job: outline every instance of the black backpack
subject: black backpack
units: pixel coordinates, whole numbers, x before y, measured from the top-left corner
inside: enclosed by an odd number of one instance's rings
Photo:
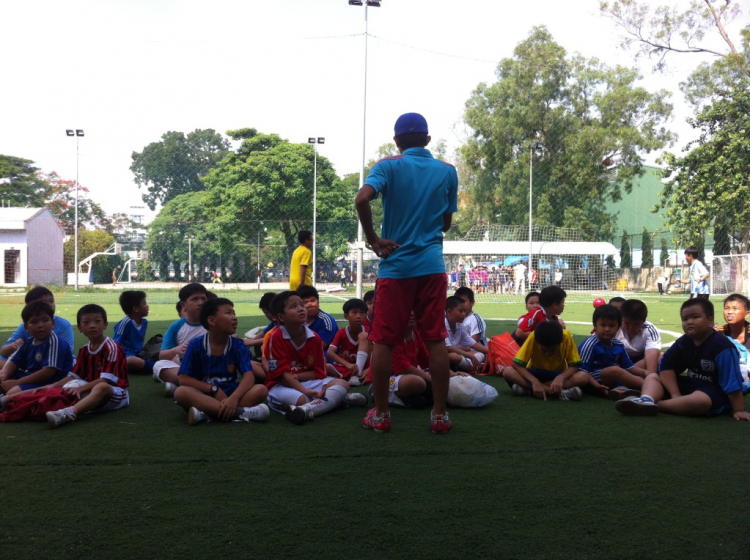
[[[163,338],[162,334],[156,334],[147,341],[138,355],[139,358],[148,361],[159,361],[159,354],[162,346]]]

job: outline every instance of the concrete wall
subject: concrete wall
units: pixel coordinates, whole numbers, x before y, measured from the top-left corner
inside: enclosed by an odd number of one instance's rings
[[[64,235],[62,229],[49,211],[45,209],[26,223],[26,228],[28,248],[28,285],[39,284],[56,284],[60,285],[64,284],[63,267],[63,243]]]

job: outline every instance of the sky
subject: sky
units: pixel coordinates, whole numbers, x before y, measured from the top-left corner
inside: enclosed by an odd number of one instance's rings
[[[108,213],[128,211],[131,206],[145,206],[130,169],[131,155],[168,132],[212,128],[219,132],[250,127],[300,143],[312,135],[326,138],[318,153],[331,161],[340,175],[359,171],[362,165],[365,62],[365,8],[349,6],[347,0],[0,0],[0,60],[4,83],[0,90],[0,153],[30,159],[44,171],[55,171],[65,179],[76,179],[76,139],[65,136],[65,129],[84,129],[78,148],[79,182]],[[368,8],[367,70],[366,159],[374,157],[379,146],[392,140],[394,120],[403,112],[421,112],[427,119],[433,140],[445,139],[451,154],[471,133],[461,122],[465,103],[480,82],[494,83],[497,62],[512,55],[513,48],[528,35],[533,26],[544,25],[569,53],[577,52],[612,65],[640,66],[645,88],[674,91],[675,116],[670,126],[680,137],[676,151],[692,136],[684,118],[691,114],[677,86],[700,61],[699,57],[676,57],[668,74],[652,75],[649,61],[635,62],[632,52],[620,50],[616,25],[599,14],[598,0],[500,2],[493,0],[383,0],[380,8]],[[657,153],[645,157],[652,163]]]

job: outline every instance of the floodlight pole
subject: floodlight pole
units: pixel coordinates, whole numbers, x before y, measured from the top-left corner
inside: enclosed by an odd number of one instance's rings
[[[314,183],[313,228],[312,264],[312,283],[314,287],[316,283],[316,257],[317,235],[317,144],[322,144],[325,142],[325,138],[321,137],[308,137],[308,143],[313,145],[314,151]]]
[[[189,251],[189,260],[188,264],[189,268],[188,275],[188,282],[192,282],[193,280],[192,257],[192,243],[193,237],[191,236],[186,236],[187,241],[188,239]]]
[[[540,143],[534,143],[529,146],[530,154],[529,188],[529,223],[528,227],[529,247],[529,254],[526,286],[530,285],[532,266],[533,240],[533,219],[532,215],[533,209],[532,203],[533,199],[533,158],[534,152],[543,148]]]
[[[77,292],[79,288],[79,242],[78,237],[79,215],[79,138],[85,135],[83,129],[66,129],[66,136],[76,136],[76,178],[75,201],[74,234],[74,271],[75,277],[74,288]]]

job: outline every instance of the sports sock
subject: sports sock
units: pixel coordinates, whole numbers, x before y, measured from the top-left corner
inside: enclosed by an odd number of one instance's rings
[[[644,401],[650,402],[655,404],[655,402],[653,398],[651,396],[647,395],[643,395],[639,398]]]
[[[473,363],[470,358],[466,357],[463,357],[459,365],[459,368],[462,369],[470,371],[474,369]]]
[[[316,399],[302,406],[303,408],[312,410],[315,417],[325,414],[331,410],[339,407],[347,393],[346,389],[341,385],[333,385],[326,390],[324,399]]]
[[[71,406],[66,408],[66,412],[73,415],[75,417],[77,417],[78,412],[75,406]]]
[[[368,357],[368,353],[363,351],[358,351],[356,358],[356,364],[361,374],[364,371]]]
[[[154,366],[156,362],[154,361],[150,361],[146,360],[148,361],[144,361],[144,365],[143,370],[144,372],[149,374],[153,374],[153,366]]]

